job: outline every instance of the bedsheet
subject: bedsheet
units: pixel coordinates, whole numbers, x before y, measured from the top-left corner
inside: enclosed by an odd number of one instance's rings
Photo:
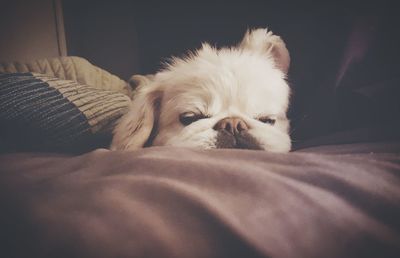
[[[8,257],[308,257],[400,257],[400,142],[382,142],[316,146],[302,149],[286,154],[277,154],[260,151],[244,150],[201,150],[166,147],[152,147],[129,152],[100,149],[79,156],[45,153],[21,153],[0,155],[0,247]]]

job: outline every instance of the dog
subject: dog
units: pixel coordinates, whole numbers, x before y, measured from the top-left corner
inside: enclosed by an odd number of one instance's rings
[[[254,149],[275,152],[288,152],[291,148],[291,141],[289,133],[289,121],[286,115],[290,96],[290,88],[286,80],[290,62],[289,53],[283,40],[267,29],[260,29],[247,30],[241,42],[236,46],[217,49],[205,42],[195,51],[182,58],[173,57],[160,72],[149,76],[134,76],[133,79],[138,85],[137,89],[127,113],[118,121],[113,133],[111,150],[133,150],[150,146],[171,146],[192,147],[205,149],[220,148]]]

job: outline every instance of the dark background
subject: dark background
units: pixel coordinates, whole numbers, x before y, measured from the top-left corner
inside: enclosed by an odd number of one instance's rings
[[[247,28],[267,27],[284,39],[290,52],[292,61],[288,77],[293,93],[289,115],[292,121],[292,135],[299,140],[345,129],[386,124],[398,124],[399,107],[398,103],[400,60],[399,19],[397,3],[388,1],[352,3],[339,1],[307,3],[303,2],[251,1],[222,2],[202,1],[188,1],[184,2],[158,1],[135,2],[129,1],[82,1],[70,0],[63,2],[68,54],[81,56],[86,58],[93,63],[125,79],[136,73],[146,74],[155,72],[161,67],[161,63],[172,55],[182,55],[189,50],[199,47],[202,42],[206,41],[219,47],[235,44],[239,41]],[[374,96],[380,97],[369,99],[356,91],[372,85],[383,85]]]

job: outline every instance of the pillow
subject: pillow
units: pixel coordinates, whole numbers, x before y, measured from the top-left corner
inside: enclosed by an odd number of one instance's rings
[[[8,74],[0,74],[0,148],[2,152],[19,151],[44,151],[80,153],[100,147],[107,147],[111,139],[111,133],[115,122],[127,109],[130,99],[127,95],[113,91],[104,90],[96,88],[70,80],[65,80],[41,74],[31,73],[12,73]]]
[[[62,79],[76,81],[99,89],[115,91],[129,95],[131,94],[131,89],[125,81],[116,76],[92,64],[84,58],[73,56],[68,56],[66,57],[60,57],[48,58],[30,61],[20,61],[16,62],[0,63],[0,73],[23,73],[30,72],[44,74]]]

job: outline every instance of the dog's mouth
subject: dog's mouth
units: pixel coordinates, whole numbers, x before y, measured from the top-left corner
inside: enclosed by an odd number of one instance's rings
[[[262,150],[261,146],[260,145],[256,139],[247,132],[242,132],[233,134],[229,132],[226,130],[219,130],[217,135],[216,142],[216,148],[228,148],[245,149]]]

